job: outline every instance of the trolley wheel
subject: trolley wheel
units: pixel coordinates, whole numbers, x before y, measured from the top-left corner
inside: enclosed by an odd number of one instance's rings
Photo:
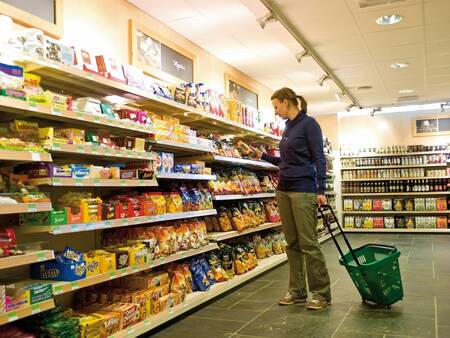
[[[367,300],[363,298],[362,297],[362,302],[363,304],[367,304]]]

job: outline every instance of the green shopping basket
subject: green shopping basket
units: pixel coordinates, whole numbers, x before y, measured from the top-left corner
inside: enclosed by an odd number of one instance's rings
[[[332,208],[328,205],[318,207],[324,223],[328,229],[335,244],[340,254],[339,263],[345,267],[359,292],[362,298],[363,302],[369,301],[390,308],[391,304],[403,299],[403,290],[400,269],[398,259],[401,253],[396,247],[377,244],[367,244],[355,249],[352,248],[336,217]],[[324,217],[324,210],[330,210],[333,217],[338,226],[350,251],[344,255],[340,246],[330,228],[330,223],[328,218]]]

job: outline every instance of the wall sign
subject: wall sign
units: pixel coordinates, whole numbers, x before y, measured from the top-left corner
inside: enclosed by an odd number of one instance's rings
[[[63,34],[62,8],[63,0],[35,0],[31,1],[25,0],[2,0],[0,3],[0,13],[11,17],[17,24],[27,27],[34,27],[42,30],[46,34],[57,38],[61,38]]]
[[[413,136],[429,136],[450,135],[450,114],[442,114],[440,115],[427,117],[417,118],[413,119]]]
[[[150,75],[165,81],[178,84],[180,82],[193,82],[195,56],[180,47],[176,46],[160,37],[143,26],[136,23],[130,20],[130,58],[132,64],[141,68]]]
[[[259,104],[258,99],[258,93],[256,90],[250,89],[250,86],[240,84],[240,81],[233,78],[229,75],[225,74],[226,95],[232,99],[236,100],[247,106],[257,109]]]

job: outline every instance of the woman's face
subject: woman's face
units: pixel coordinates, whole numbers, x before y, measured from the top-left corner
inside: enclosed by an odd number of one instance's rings
[[[276,99],[272,99],[272,103],[275,111],[275,114],[279,116],[283,119],[287,119],[288,117],[289,105],[289,101],[286,99],[282,101],[279,100],[275,98]]]

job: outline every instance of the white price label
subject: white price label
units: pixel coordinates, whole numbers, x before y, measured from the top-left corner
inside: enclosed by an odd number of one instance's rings
[[[31,155],[32,161],[41,161],[41,157],[40,153],[32,152]]]

